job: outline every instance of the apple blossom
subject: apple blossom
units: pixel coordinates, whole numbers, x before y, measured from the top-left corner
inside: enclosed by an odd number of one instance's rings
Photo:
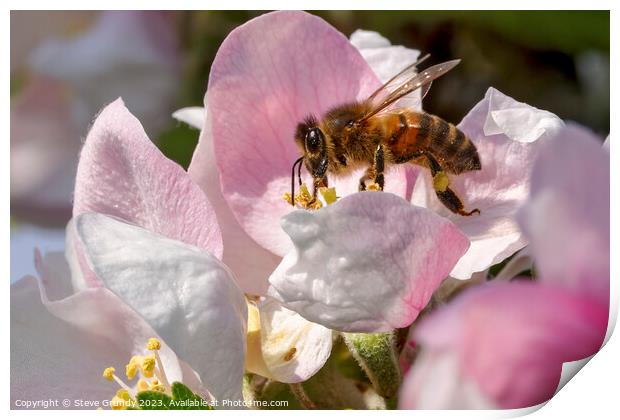
[[[148,339],[157,336],[156,332],[136,313],[106,288],[93,288],[85,290],[75,290],[71,284],[68,266],[62,254],[53,253],[42,256],[36,252],[36,265],[39,272],[39,279],[28,276],[11,285],[11,407],[24,408],[22,401],[77,399],[97,402],[102,405],[114,395],[114,387],[101,378],[103,368],[110,365],[124,366],[132,355],[142,352]],[[199,381],[195,372],[173,352],[165,342],[161,342],[161,347],[158,353],[170,381],[181,381],[206,398],[210,395]],[[93,405],[80,407],[94,409]],[[72,404],[69,408],[81,408]]]
[[[158,234],[178,241],[178,251],[195,246],[218,260],[222,256],[222,244],[219,226],[211,206],[204,194],[181,167],[164,157],[148,138],[138,120],[130,114],[121,100],[117,100],[102,111],[88,134],[81,156],[76,183],[74,210],[74,216],[92,212],[101,213],[116,217],[144,228],[143,234]],[[260,303],[259,307],[269,309],[260,318],[262,341],[252,349],[258,354],[249,354],[250,358],[260,359],[264,356],[261,352],[287,351],[292,347],[298,348],[299,353],[287,363],[277,362],[278,372],[267,356],[267,366],[274,368],[274,375],[284,382],[304,380],[321,367],[325,360],[303,351],[306,345],[322,349],[328,356],[331,348],[331,331],[321,329],[289,311]],[[67,231],[68,242],[67,251],[72,257],[72,272],[83,274],[74,276],[74,281],[80,283],[75,287],[88,287],[99,286],[105,279],[90,270],[84,256],[90,251],[90,235],[77,232],[74,224],[69,224]],[[284,342],[270,339],[270,330],[281,328],[295,328],[312,331],[324,331],[309,337],[309,344],[305,344],[306,337],[299,335]],[[245,293],[254,294],[252,289],[247,289],[237,282],[234,275],[229,280],[238,284]],[[136,255],[133,265],[149,264]],[[95,238],[102,237],[94,231],[90,231]],[[124,228],[130,235],[130,225]],[[118,230],[118,237],[125,235]],[[121,242],[114,247],[123,247]],[[144,251],[149,251],[151,247],[147,246]]]
[[[256,243],[256,237],[250,235],[242,228],[223,195],[220,186],[221,176],[217,166],[214,148],[214,137],[211,121],[206,121],[206,108],[209,108],[207,95],[205,95],[205,108],[191,107],[178,110],[172,115],[177,119],[201,130],[200,139],[189,169],[190,175],[204,190],[218,215],[225,243],[232,245],[225,247],[224,260],[235,272],[239,281],[257,294],[264,294],[267,289],[266,279],[280,260],[271,252],[272,248],[268,246],[264,248]],[[351,37],[351,44],[358,50],[381,81],[386,81],[394,73],[402,69],[404,63],[410,63],[418,57],[419,51],[399,46],[391,46],[388,41],[377,33],[368,31],[356,31]],[[341,37],[336,31],[317,18],[303,13],[288,13],[295,17],[292,23],[298,28],[296,32],[287,34],[281,33],[277,21],[281,20],[285,14],[273,13],[247,23],[243,28],[236,29],[233,33],[241,32],[246,40],[258,36],[262,30],[256,22],[264,21],[263,26],[276,23],[268,29],[281,38],[286,36],[298,43],[305,43],[304,34],[314,38],[317,33],[322,35],[313,42],[317,48],[316,62],[321,62],[326,51],[321,51],[321,42],[330,42]],[[344,48],[344,58],[338,60],[340,74],[348,78],[346,58],[353,54],[356,62],[360,60],[347,43],[341,41],[337,43],[339,48]],[[292,89],[286,102],[301,101],[305,103],[308,99]],[[306,69],[295,75],[299,83],[313,83],[316,78],[306,81],[309,76]],[[281,44],[275,44],[270,53],[277,57],[291,47],[287,45],[279,49]],[[292,135],[278,124],[275,125],[286,143],[290,143]],[[235,59],[236,54],[230,55],[219,54],[217,60],[227,66],[227,62]],[[271,190],[266,193],[271,194],[278,207],[282,208],[280,191]],[[269,222],[273,232],[280,232],[276,214]],[[408,170],[406,191],[411,190],[414,178]],[[273,70],[269,66],[263,70],[266,77],[278,78],[277,74],[269,73]],[[330,98],[334,93],[327,91],[326,87],[318,86],[325,97]],[[287,168],[285,172],[287,180],[292,160],[281,164]],[[273,137],[261,140],[265,148],[271,147],[269,142]],[[231,49],[237,49],[238,38],[233,37]],[[237,135],[233,143],[245,148],[245,143],[239,141]],[[247,76],[252,78],[257,69],[250,69]],[[293,49],[289,54],[307,55]],[[274,233],[282,242],[287,240],[280,234]],[[298,121],[287,121],[287,125],[294,125]],[[260,83],[267,85],[270,81],[266,79]],[[227,97],[224,92],[222,99],[228,101]],[[243,121],[235,119],[235,125]],[[331,44],[331,51],[337,46]],[[295,159],[292,153],[289,159]],[[278,122],[282,118],[277,116]],[[280,148],[280,144],[273,146]]]
[[[190,168],[193,177],[211,196],[216,195],[224,227],[238,222],[244,230],[237,236],[244,239],[233,250],[256,248],[250,238],[271,252],[282,255],[292,252],[291,241],[279,227],[280,218],[292,210],[280,197],[289,188],[290,166],[299,153],[291,138],[295,125],[308,113],[320,114],[333,105],[365,97],[379,85],[372,71],[358,54],[372,57],[373,48],[387,45],[378,36],[359,32],[352,40],[362,46],[358,52],[338,33],[318,18],[298,12],[279,12],[264,15],[233,31],[223,44],[213,64],[206,101],[207,122]],[[451,276],[466,279],[513,254],[527,244],[512,217],[527,196],[531,166],[539,149],[564,123],[552,114],[516,101],[491,88],[482,102],[475,107],[460,125],[478,147],[484,169],[454,178],[455,188],[471,206],[483,209],[482,215],[467,218],[451,214],[438,203],[431,188],[428,174],[417,178],[411,203],[428,207],[449,218],[472,240],[472,246],[451,271]],[[397,195],[406,196],[407,179],[402,166],[397,166],[385,184]],[[359,173],[345,179],[332,181],[341,197],[355,191]],[[199,169],[217,164],[222,194]],[[255,48],[258,33],[269,34],[269,42]],[[285,305],[295,297],[285,294]],[[307,302],[302,300],[297,303],[296,311]],[[231,106],[229,97],[235,97],[235,107]],[[243,118],[246,109],[251,118]],[[256,254],[265,255],[264,251],[256,250]],[[208,174],[214,179],[214,171]]]
[[[444,308],[426,318],[413,333],[413,338],[421,350],[404,383],[400,398],[402,408],[521,408],[543,403],[553,396],[559,382],[563,363],[585,358],[595,353],[603,344],[609,313],[609,185],[610,181],[609,156],[601,147],[601,140],[583,128],[570,124],[558,132],[556,141],[544,145],[533,167],[529,200],[518,213],[519,224],[527,235],[539,275],[534,281],[516,280],[510,283],[491,283],[471,288]]]
[[[251,238],[263,247],[282,257],[291,247],[290,239],[279,227],[279,218],[290,212],[292,208],[282,198],[283,193],[290,190],[290,172],[292,163],[300,154],[293,140],[296,125],[310,113],[320,114],[330,107],[352,99],[366,97],[381,83],[360,54],[343,35],[319,18],[302,12],[277,12],[263,15],[232,31],[221,46],[211,68],[206,106],[208,127],[204,131],[200,142],[189,171],[195,175],[198,169],[193,166],[204,160],[208,151],[202,149],[202,145],[212,144],[223,196],[236,219]],[[404,171],[396,170],[386,180],[387,190],[403,195],[405,187]],[[335,182],[338,194],[343,195],[356,191],[359,173],[344,180]],[[235,98],[234,105],[229,98]]]

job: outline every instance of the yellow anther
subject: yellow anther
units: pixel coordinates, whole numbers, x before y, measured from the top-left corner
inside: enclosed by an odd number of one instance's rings
[[[132,405],[131,398],[127,390],[123,389],[119,389],[114,396],[111,401],[110,405],[113,410],[121,410],[126,409]]]
[[[447,189],[450,183],[449,179],[447,175],[444,171],[438,171],[433,178],[433,187],[436,191],[443,192]]]
[[[139,379],[137,383],[137,388],[138,392],[145,391],[149,389],[149,385],[148,382],[143,379]]]
[[[323,207],[323,203],[319,200],[314,198],[310,193],[306,184],[302,184],[300,187],[300,192],[295,195],[295,204],[302,208],[312,210],[317,210]],[[319,187],[318,191],[323,197],[327,205],[332,204],[340,197],[337,197],[335,188]],[[290,193],[287,192],[283,194],[283,198],[288,204],[292,204],[292,198]]]
[[[300,198],[306,201],[310,201],[312,198],[311,194],[310,194],[306,184],[302,184],[300,187],[300,191],[299,196]]]
[[[160,350],[161,348],[161,344],[159,340],[155,338],[149,338],[147,345],[147,349],[150,350]]]
[[[121,388],[119,389],[118,389],[115,395],[120,398],[127,401],[130,400],[130,396],[128,391],[125,389]]]
[[[328,205],[332,204],[336,202],[338,198],[336,194],[336,191],[334,187],[329,188],[325,187],[320,187],[319,191],[323,197],[327,205]]]
[[[149,378],[153,376],[154,370],[156,365],[156,361],[155,356],[149,355],[148,356],[144,356],[141,361],[141,370],[145,377]]]
[[[292,360],[296,353],[297,349],[296,347],[291,347],[284,356],[283,359],[284,361],[288,362]]]
[[[124,400],[116,396],[114,396],[111,401],[110,405],[113,410],[122,410],[127,409],[127,402]]]
[[[150,389],[154,391],[164,392],[166,391],[165,387],[156,379],[151,380]]]
[[[128,379],[131,380],[134,378],[137,373],[138,369],[138,363],[135,362],[133,357],[126,366],[125,372]]]
[[[379,185],[375,183],[373,183],[367,186],[367,190],[372,191],[380,191],[381,189]]]
[[[102,376],[106,379],[110,381],[114,380],[115,368],[111,367],[107,367],[109,368],[104,369]]]

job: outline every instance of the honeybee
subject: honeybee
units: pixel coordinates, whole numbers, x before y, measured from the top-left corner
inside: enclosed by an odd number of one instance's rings
[[[390,107],[400,99],[421,88],[422,99],[427,94],[433,81],[454,68],[461,60],[453,60],[434,65],[417,74],[416,67],[430,56],[426,55],[400,72],[369,96],[366,100],[344,104],[331,109],[319,120],[311,114],[296,127],[295,140],[303,154],[292,166],[292,202],[294,206],[294,178],[296,165],[300,184],[302,162],[313,177],[314,192],[311,200],[316,201],[318,188],[328,184],[327,174],[339,176],[348,174],[359,167],[367,167],[365,174],[359,179],[359,190],[374,189],[384,190],[384,172],[389,165],[409,163],[417,164],[429,168],[433,181],[433,186],[438,199],[452,212],[465,216],[480,212],[478,208],[465,212],[463,202],[450,187],[450,181],[447,174],[457,175],[467,171],[480,170],[481,164],[476,147],[466,135],[452,124],[434,115],[406,108]],[[374,181],[368,186],[367,181]]]

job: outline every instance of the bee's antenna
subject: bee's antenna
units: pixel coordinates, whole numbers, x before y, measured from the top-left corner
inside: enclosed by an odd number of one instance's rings
[[[301,164],[303,160],[304,157],[302,156],[295,161],[292,167],[291,176],[291,205],[294,206],[295,204],[295,166],[299,164],[298,175],[300,187],[302,183],[301,180]]]

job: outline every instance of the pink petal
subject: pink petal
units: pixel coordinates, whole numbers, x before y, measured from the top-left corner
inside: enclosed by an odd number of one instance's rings
[[[14,216],[38,223],[64,225],[71,217],[71,197],[73,189],[77,158],[80,146],[80,134],[72,119],[69,93],[61,84],[50,79],[37,78],[31,81],[13,101],[11,109],[11,156],[11,211]]]
[[[468,240],[452,223],[428,210],[412,206],[405,200],[390,193],[365,192],[343,198],[334,204],[315,212],[298,210],[284,217],[282,224],[295,246],[284,258],[269,280],[272,286],[270,294],[307,319],[339,331],[355,331],[370,332],[387,331],[411,324],[428,302],[432,294],[466,250],[469,244]]]
[[[443,309],[422,322],[413,336],[426,352],[450,352],[458,358],[458,366],[444,373],[444,380],[449,383],[456,374],[473,380],[488,399],[503,408],[519,408],[535,405],[546,401],[552,397],[559,383],[563,362],[582,359],[595,353],[601,347],[607,326],[608,313],[605,307],[594,300],[556,288],[525,282],[497,283],[480,286],[467,292]],[[422,375],[425,367],[414,365],[408,375]],[[415,395],[404,394],[404,398],[417,399]],[[463,408],[467,408],[469,402],[465,400]]]
[[[198,184],[205,193],[217,216],[224,244],[223,261],[234,273],[238,285],[244,292],[257,295],[265,295],[268,287],[268,277],[280,261],[278,257],[256,243],[243,229],[235,218],[224,198],[220,186],[220,175],[215,162],[211,130],[210,116],[207,116],[204,129],[201,131],[199,141],[188,170],[193,181]]]
[[[460,279],[469,279],[473,273],[482,271],[506,258],[526,245],[526,241],[514,219],[515,212],[526,202],[529,191],[531,168],[541,145],[550,140],[563,124],[561,120],[549,113],[516,101],[491,87],[482,101],[475,106],[459,125],[475,144],[481,160],[482,170],[451,177],[452,187],[461,197],[467,210],[479,208],[482,214],[465,217],[453,214],[440,204],[433,191],[428,170],[419,177],[414,190],[412,203],[430,208],[453,221],[472,241],[471,247],[452,272],[451,276]]]
[[[141,226],[156,233],[200,247],[218,257],[222,257],[222,241],[215,214],[204,194],[181,167],[166,158],[148,138],[138,120],[132,116],[119,99],[105,108],[98,117],[87,137],[78,165],[73,212],[75,216],[87,212],[98,212],[118,217]]]
[[[279,218],[293,210],[281,197],[290,189],[290,174],[292,163],[301,154],[293,140],[296,125],[310,113],[320,115],[333,106],[367,96],[379,85],[379,81],[359,53],[342,34],[319,18],[303,12],[286,11],[265,14],[232,31],[220,48],[211,68],[206,111],[212,119],[212,131],[215,154],[223,194],[234,215],[248,235],[262,246],[279,255],[283,255],[290,247],[290,242],[279,226]],[[403,170],[399,168],[386,181],[388,190],[404,195],[405,184]],[[336,184],[340,196],[356,191],[359,173]]]
[[[585,128],[570,123],[557,135],[560,142],[546,145],[534,165],[530,200],[519,214],[519,220],[530,241],[540,275],[546,282],[556,282],[560,285],[569,287],[598,298],[605,302],[609,302],[610,270],[610,159],[608,152],[601,148],[602,140]]]

